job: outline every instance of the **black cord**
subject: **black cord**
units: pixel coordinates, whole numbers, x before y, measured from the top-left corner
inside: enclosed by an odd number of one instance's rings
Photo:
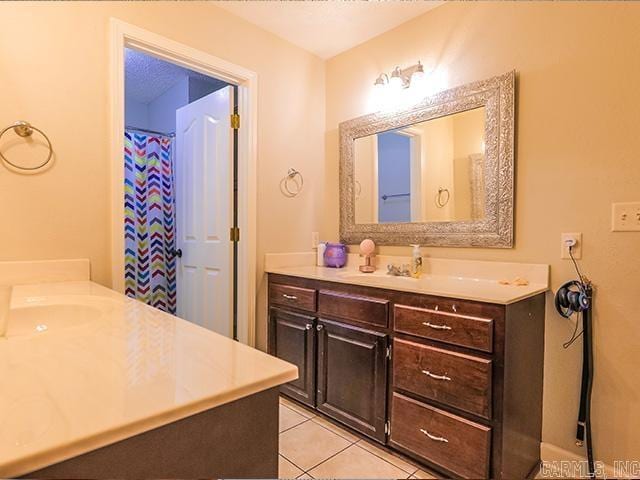
[[[584,331],[584,326],[580,333],[576,333],[581,319],[578,312],[574,330],[569,340],[562,344],[564,349],[569,348],[577,339],[581,337]],[[568,246],[569,254],[578,276],[581,284],[584,286],[588,286],[588,279],[584,276],[580,270],[577,262],[572,253],[573,246]]]

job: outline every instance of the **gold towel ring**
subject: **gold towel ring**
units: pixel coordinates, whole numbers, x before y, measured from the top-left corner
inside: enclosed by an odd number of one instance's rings
[[[0,151],[0,158],[6,163],[17,170],[28,171],[32,171],[41,169],[49,163],[53,154],[53,150],[51,142],[45,133],[38,128],[25,121],[19,121],[1,130],[0,133],[0,137],[12,128],[17,135],[24,138],[29,137],[36,131],[46,140],[49,149],[49,153],[45,161],[40,165],[33,167],[23,167],[16,164],[11,161]]]

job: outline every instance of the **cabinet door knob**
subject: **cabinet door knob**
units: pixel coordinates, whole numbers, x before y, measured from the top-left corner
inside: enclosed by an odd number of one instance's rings
[[[317,325],[316,328],[317,331],[321,331],[323,329],[323,325]]]
[[[440,436],[436,436],[431,434],[426,430],[421,428],[420,431],[422,433],[432,440],[435,441],[441,442],[448,443],[448,440],[445,438]]]
[[[309,330],[312,329],[312,324],[306,324],[305,328],[307,329],[305,330]]]
[[[428,371],[424,370],[421,372],[431,378],[438,380],[442,380],[451,381],[451,378],[445,375],[440,375],[434,374]]]

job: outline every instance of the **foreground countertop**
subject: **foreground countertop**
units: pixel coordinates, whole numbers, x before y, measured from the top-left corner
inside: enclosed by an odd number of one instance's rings
[[[505,305],[510,304],[546,291],[549,286],[545,283],[530,283],[524,286],[508,285],[501,284],[498,280],[468,276],[424,274],[418,279],[388,276],[384,271],[380,270],[370,274],[363,274],[353,268],[346,268],[340,269],[305,265],[301,266],[274,266],[268,265],[266,269],[268,273],[292,276],[324,281],[349,284],[438,296]]]
[[[3,384],[0,399],[0,478],[19,476],[195,414],[298,378],[295,366],[88,281],[14,286],[12,308],[25,312],[34,307],[42,307],[41,312],[54,312],[43,316],[42,324],[49,325],[47,330],[0,339],[0,378]]]

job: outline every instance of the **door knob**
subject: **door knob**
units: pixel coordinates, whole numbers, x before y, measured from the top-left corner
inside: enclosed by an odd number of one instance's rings
[[[181,249],[174,249],[173,252],[174,257],[181,258],[183,253]]]

